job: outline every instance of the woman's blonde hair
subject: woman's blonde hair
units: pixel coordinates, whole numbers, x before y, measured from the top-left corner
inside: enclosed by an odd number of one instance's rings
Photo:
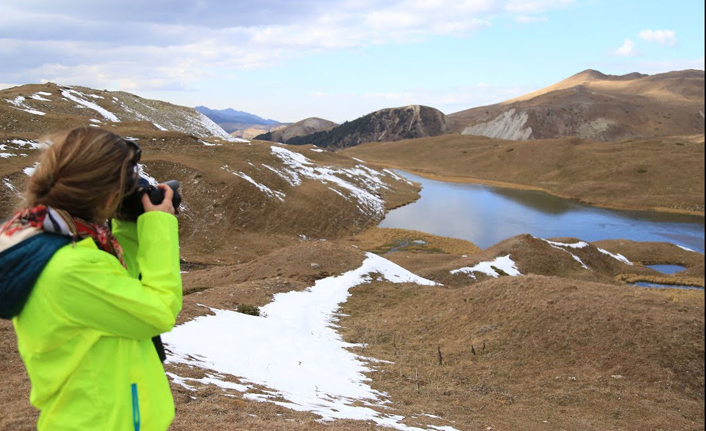
[[[73,216],[95,223],[100,223],[114,215],[119,209],[125,195],[133,192],[135,185],[135,148],[131,146],[119,135],[102,129],[86,127],[80,127],[75,129],[58,133],[45,138],[48,146],[39,159],[39,164],[29,181],[26,196],[26,205],[31,208],[40,204],[68,211]]]

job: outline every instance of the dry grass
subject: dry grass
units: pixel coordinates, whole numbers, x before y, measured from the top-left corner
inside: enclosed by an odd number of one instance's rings
[[[594,205],[617,208],[653,209],[704,215],[704,145],[688,139],[648,139],[606,143],[571,138],[529,141],[507,141],[475,136],[448,135],[439,137],[380,143],[371,143],[344,150],[345,154],[390,167],[396,167],[427,178],[460,182],[483,183],[503,187],[542,190],[555,195]]]
[[[372,377],[374,387],[389,394],[402,415],[432,413],[452,422],[457,429],[534,430],[582,429],[587,430],[704,429],[704,341],[703,292],[650,292],[642,289],[537,276],[502,278],[459,289],[430,288],[408,285],[371,284],[357,287],[341,311],[351,316],[342,320],[346,341],[368,344],[362,354],[394,362],[380,365]]]
[[[472,254],[481,250],[470,242],[464,240],[453,238],[434,235],[418,231],[398,229],[373,227],[364,231],[348,240],[363,249],[381,254],[387,253],[391,250],[424,252],[429,253],[441,253],[457,255]]]

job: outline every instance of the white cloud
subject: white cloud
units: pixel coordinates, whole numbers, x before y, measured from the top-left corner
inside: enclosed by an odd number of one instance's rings
[[[525,14],[540,13],[553,9],[564,8],[574,3],[574,0],[508,0],[505,7],[506,11],[513,13]]]
[[[465,37],[490,26],[501,14],[522,14],[519,20],[543,20],[530,15],[570,5],[573,0],[307,0],[294,2],[283,0],[221,2],[182,0],[99,2],[84,0],[51,1],[47,0],[5,0],[0,18],[0,56],[3,60],[3,80],[10,82],[37,82],[41,80],[94,86],[99,88],[132,90],[159,89],[189,90],[197,79],[227,70],[272,66],[290,58],[325,51],[354,49],[377,44],[414,42],[441,35]]]
[[[612,53],[615,55],[622,56],[636,56],[640,54],[635,47],[635,45],[633,41],[629,39],[626,39],[623,45]]]
[[[677,44],[677,41],[675,31],[671,30],[653,30],[647,29],[639,32],[639,37],[644,40],[648,42],[656,42],[662,45],[673,46]]]
[[[548,22],[549,19],[546,17],[540,17],[524,15],[518,15],[515,17],[515,21],[521,23],[527,23],[544,22]]]

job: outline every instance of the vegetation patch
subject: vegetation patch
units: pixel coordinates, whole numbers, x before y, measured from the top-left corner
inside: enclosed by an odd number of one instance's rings
[[[260,316],[260,311],[259,307],[251,305],[245,304],[238,304],[236,308],[237,312],[249,315],[256,316]]]

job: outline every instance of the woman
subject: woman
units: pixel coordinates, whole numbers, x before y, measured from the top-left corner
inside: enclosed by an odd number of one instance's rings
[[[29,183],[25,207],[0,227],[0,317],[12,319],[18,339],[18,347],[31,381],[30,402],[40,410],[38,430],[166,430],[174,417],[174,405],[167,378],[151,338],[172,329],[182,304],[177,221],[172,203],[173,190],[162,184],[166,199],[154,206],[145,195],[142,200],[145,211],[135,222],[113,221],[112,233],[105,222],[116,214],[124,197],[135,191],[140,150],[136,144],[108,131],[83,126],[53,137]]]

